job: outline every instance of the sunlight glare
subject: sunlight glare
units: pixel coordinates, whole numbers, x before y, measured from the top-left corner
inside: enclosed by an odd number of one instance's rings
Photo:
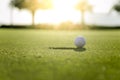
[[[78,0],[53,0],[53,5],[54,9],[65,10],[70,10],[75,8],[73,7],[77,4]]]
[[[75,5],[78,4],[79,0],[53,0],[53,9],[51,10],[44,10],[41,12],[42,14],[39,13],[39,14],[36,15],[36,19],[34,20],[38,23],[40,22],[43,23],[41,22],[46,23],[58,24],[62,22],[70,21],[74,23],[76,23],[80,22],[81,16],[80,11],[79,11],[75,9]],[[94,4],[92,5],[96,4],[96,5],[100,3],[96,3],[101,1],[96,0],[88,0],[90,4]],[[100,9],[102,8],[100,8],[99,11],[102,11]]]
[[[53,0],[53,10],[48,11],[48,13],[52,14],[51,15],[53,17],[50,17],[50,15],[49,16],[49,19],[46,20],[48,21],[48,20],[51,21],[53,21],[50,23],[57,23],[57,24],[62,22],[69,21],[74,22],[72,23],[76,23],[80,20],[78,20],[79,18],[78,17],[79,15],[78,10],[77,12],[74,8],[77,3],[78,0]],[[51,20],[49,20],[50,19],[51,18]]]

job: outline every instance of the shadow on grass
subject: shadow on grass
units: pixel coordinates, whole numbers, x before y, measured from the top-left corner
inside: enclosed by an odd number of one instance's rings
[[[86,48],[79,48],[67,47],[49,47],[49,49],[58,50],[73,50],[79,52],[87,51],[86,50]]]

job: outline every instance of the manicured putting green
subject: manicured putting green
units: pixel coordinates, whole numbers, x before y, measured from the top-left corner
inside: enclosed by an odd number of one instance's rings
[[[120,30],[96,30],[76,31],[58,31],[52,30],[54,31],[48,30],[34,30],[20,29],[22,30],[14,29],[0,29],[0,80],[120,80]],[[81,35],[85,37],[87,43],[85,47],[81,49],[76,49],[75,45],[74,44],[74,39],[80,35]]]

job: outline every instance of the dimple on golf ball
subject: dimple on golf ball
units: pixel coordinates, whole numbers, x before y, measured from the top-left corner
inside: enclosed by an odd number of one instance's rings
[[[85,46],[86,42],[84,37],[80,36],[78,36],[75,40],[74,44],[75,44],[77,48],[83,48]]]

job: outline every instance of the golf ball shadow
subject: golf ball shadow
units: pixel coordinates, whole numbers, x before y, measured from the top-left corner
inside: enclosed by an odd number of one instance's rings
[[[73,50],[79,52],[87,51],[86,50],[86,48],[79,48],[67,47],[49,47],[49,49],[58,50]]]
[[[80,51],[78,52],[86,51],[86,48],[75,48],[74,51]]]

